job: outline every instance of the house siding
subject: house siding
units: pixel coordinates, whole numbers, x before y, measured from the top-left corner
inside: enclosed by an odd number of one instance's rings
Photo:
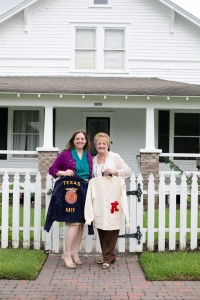
[[[138,173],[138,167],[136,157],[139,153],[145,142],[145,109],[112,109],[113,117],[113,125],[111,122],[111,129],[112,143],[110,149],[114,152],[119,153],[134,172]],[[56,131],[55,146],[60,148],[60,150],[64,149],[73,132],[79,129],[86,129],[85,124],[83,124],[83,114],[81,109],[76,108],[56,108]],[[87,110],[87,112],[92,112],[91,110]],[[97,111],[92,111],[95,113]]]
[[[111,6],[106,8],[90,7],[91,0],[74,1],[56,0],[58,1],[46,0],[43,1],[39,1],[28,8],[28,31],[25,33],[25,28],[23,12],[17,14],[0,25],[0,76],[9,75],[67,75],[74,71],[72,67],[73,59],[73,28],[75,24],[93,26],[103,25],[108,26],[116,25],[125,27],[127,30],[127,68],[121,73],[125,76],[148,77],[157,77],[169,80],[179,81],[200,84],[200,32],[199,27],[193,24],[178,14],[175,14],[175,22],[173,28],[173,33],[171,33],[171,10],[161,3],[153,1],[141,0],[111,1]],[[94,72],[87,72],[94,75]]]

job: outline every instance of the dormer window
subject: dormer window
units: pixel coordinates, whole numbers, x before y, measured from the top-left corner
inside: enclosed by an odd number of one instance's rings
[[[107,5],[108,4],[108,0],[94,0],[94,5]]]

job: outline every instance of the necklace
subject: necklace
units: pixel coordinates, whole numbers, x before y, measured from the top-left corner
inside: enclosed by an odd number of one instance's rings
[[[94,177],[102,176],[102,173],[104,169],[104,167],[106,160],[107,154],[106,156],[102,156],[98,155],[96,161],[96,165],[94,169]]]
[[[104,167],[104,163],[102,164],[96,164],[96,167],[94,173],[95,176],[94,177],[102,176],[103,169]]]

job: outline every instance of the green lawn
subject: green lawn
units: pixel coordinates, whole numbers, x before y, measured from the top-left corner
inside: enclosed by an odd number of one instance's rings
[[[47,256],[44,251],[40,250],[14,249],[0,249],[0,279],[22,279],[31,280],[36,279],[42,267],[46,260]]]
[[[33,229],[34,223],[34,209],[35,208],[31,207],[30,212],[30,225]],[[41,211],[41,227],[43,227],[45,222],[45,208],[42,208]],[[23,206],[20,206],[20,215],[19,226],[22,227],[23,227]],[[12,227],[12,220],[13,210],[11,206],[9,208],[9,226]],[[24,242],[23,241],[23,233],[21,230],[19,236],[20,243]],[[30,240],[33,241],[34,239],[34,234],[33,230],[31,230],[30,235]],[[2,221],[2,208],[0,205],[0,225]],[[12,238],[12,232],[13,231],[9,230],[9,239],[11,242]],[[64,226],[64,222],[60,222],[60,228]],[[0,235],[1,237],[1,233],[0,231]]]
[[[176,227],[179,228],[180,226],[180,211],[178,208],[176,211]],[[157,228],[158,228],[159,212],[157,208],[155,211],[155,216],[154,227]],[[166,209],[165,218],[165,227],[168,228],[169,228],[169,209]],[[146,228],[147,228],[148,216],[148,212],[144,212],[143,219],[143,227]],[[190,210],[187,210],[187,228],[190,228],[191,217]],[[198,212],[198,228],[200,228],[200,209]],[[155,240],[158,240],[158,234],[159,233],[155,232]],[[165,237],[167,239],[169,239],[169,233],[166,232]],[[179,240],[179,233],[176,234],[176,239]],[[187,239],[191,238],[190,237],[190,233],[187,233]],[[200,234],[199,232],[198,237],[200,240]]]
[[[42,208],[41,213],[41,227],[45,226],[44,225],[45,219],[45,210],[46,209]],[[180,220],[180,211],[181,210],[177,209],[176,214],[176,222],[177,228],[179,228]],[[159,214],[158,210],[155,210],[155,220],[154,224],[155,228],[158,228],[158,222]],[[143,220],[144,228],[147,228],[148,217],[148,213],[144,211],[144,218]],[[30,216],[31,223],[31,227],[35,226],[34,225],[34,209],[35,208],[31,207],[31,218]],[[22,228],[23,224],[23,208],[24,207],[20,206],[20,225]],[[165,225],[166,223],[166,228],[169,228],[169,209],[166,209],[166,220]],[[9,226],[12,226],[12,207],[9,207]],[[191,220],[190,214],[190,210],[188,210],[187,213],[187,226],[189,229]],[[200,211],[197,213],[199,214],[198,219],[198,226],[200,229]],[[12,233],[10,229],[9,231],[9,238],[11,241],[12,237]],[[23,239],[22,233],[20,230],[20,241],[24,240]],[[31,240],[32,242],[34,238],[33,234],[33,231],[31,231]],[[0,225],[1,223],[1,215],[2,217],[1,210],[2,208],[0,206]],[[158,234],[156,231],[155,236],[155,240],[159,239],[158,238]],[[166,239],[170,238],[169,237],[169,232],[165,234]],[[179,240],[179,233],[176,234],[176,239]],[[191,238],[189,233],[187,233],[187,234],[187,239]],[[60,227],[63,227],[63,222],[60,222]],[[200,232],[197,237],[200,238]]]
[[[190,251],[192,252],[143,252],[139,257],[140,263],[148,280],[200,280],[200,270],[199,265],[200,257],[200,253]],[[47,255],[42,250],[12,249],[0,249],[0,278],[15,279],[35,279],[42,267],[46,259]],[[45,209],[42,209],[41,218],[41,226],[44,226],[45,216]],[[23,208],[21,205],[20,210],[20,226],[23,226]],[[9,211],[9,226],[12,226],[12,209],[10,206]],[[158,209],[155,212],[155,228],[158,228]],[[166,213],[166,227],[169,227],[169,211],[167,208]],[[144,214],[144,227],[147,227],[148,216],[146,211]],[[34,208],[31,208],[31,226],[33,226],[34,218]],[[177,209],[177,227],[179,226],[180,220],[180,211]],[[188,209],[188,228],[190,225],[190,212]],[[23,239],[22,232],[20,232],[20,240],[22,243]],[[11,231],[9,231],[9,240],[12,236]],[[199,222],[198,226],[200,227],[200,215],[197,222]],[[1,222],[1,206],[0,208],[0,224]],[[31,240],[33,240],[33,232],[31,232]],[[157,233],[155,233],[155,238],[157,237]],[[62,222],[59,226],[63,226]],[[168,235],[166,232],[166,239]],[[177,238],[178,240],[178,233]]]
[[[147,279],[152,281],[157,280],[157,281],[164,280],[200,280],[200,252],[195,252],[191,251],[191,252],[149,252],[143,252],[139,257],[139,261],[141,265]]]
[[[30,216],[30,224],[32,228],[34,225],[34,209],[35,208],[31,207]],[[23,227],[23,206],[20,206],[20,215],[19,226],[22,227]],[[12,227],[12,219],[13,211],[12,207],[9,207],[9,226]],[[44,226],[45,218],[45,210],[46,209],[42,208],[41,215],[41,226]],[[30,233],[30,238],[32,242],[34,239],[34,234],[33,229]],[[20,232],[20,242],[24,241],[23,240],[23,234],[21,230]],[[9,240],[13,239],[12,238],[12,232],[13,231],[9,230]],[[0,206],[0,223],[1,225],[2,212],[1,214],[2,209]]]

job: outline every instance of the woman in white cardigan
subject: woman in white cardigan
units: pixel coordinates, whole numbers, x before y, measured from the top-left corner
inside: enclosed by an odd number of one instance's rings
[[[110,267],[110,264],[115,262],[116,258],[114,252],[121,225],[122,210],[124,212],[126,219],[127,225],[129,225],[129,217],[127,200],[124,179],[130,177],[132,173],[132,171],[120,156],[119,154],[109,151],[110,139],[106,133],[100,132],[95,135],[94,140],[94,144],[98,154],[93,158],[93,177],[95,178],[90,180],[88,193],[87,194],[85,208],[85,214],[86,224],[90,224],[94,220],[94,225],[98,231],[103,258],[96,263],[102,264],[102,269],[106,269]]]

